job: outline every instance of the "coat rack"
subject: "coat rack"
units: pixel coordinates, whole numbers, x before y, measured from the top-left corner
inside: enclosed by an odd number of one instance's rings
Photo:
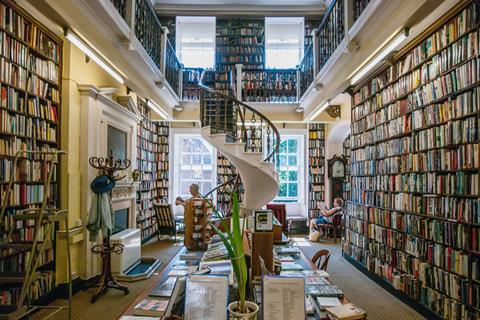
[[[101,255],[102,261],[102,272],[98,280],[88,287],[98,286],[97,292],[91,297],[91,303],[95,303],[99,297],[105,293],[111,288],[123,291],[126,296],[129,292],[128,287],[123,286],[118,283],[113,276],[111,270],[111,257],[112,253],[119,254],[123,253],[124,246],[121,244],[111,244],[110,239],[111,235],[109,231],[107,235],[103,235],[103,243],[96,245],[91,248],[92,253]],[[106,157],[90,157],[89,162],[90,166],[99,170],[100,174],[106,175],[115,182],[125,178],[126,175],[121,175],[116,172],[125,170],[129,168],[131,164],[130,159],[115,159],[111,150],[110,155]],[[109,197],[111,197],[111,191],[109,191]]]

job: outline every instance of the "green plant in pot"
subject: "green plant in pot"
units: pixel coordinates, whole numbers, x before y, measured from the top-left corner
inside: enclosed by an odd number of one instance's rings
[[[231,303],[228,306],[230,319],[252,320],[257,319],[258,305],[253,302],[246,300],[247,278],[248,272],[244,253],[242,232],[240,224],[240,211],[237,193],[235,191],[232,195],[233,205],[232,204],[231,229],[222,219],[221,222],[223,227],[226,232],[224,233],[212,223],[212,228],[219,236],[227,249],[238,286],[238,292],[239,300]],[[209,202],[210,206],[218,218],[224,218],[221,213],[214,209],[213,205]]]

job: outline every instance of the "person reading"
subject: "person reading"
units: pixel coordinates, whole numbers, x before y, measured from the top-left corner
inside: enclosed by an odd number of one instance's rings
[[[184,208],[188,200],[195,198],[199,198],[200,197],[199,188],[198,184],[193,183],[189,188],[189,191],[192,196],[191,198],[186,200],[180,197],[177,197],[175,203],[177,205],[182,205]]]
[[[333,224],[333,217],[338,214],[342,214],[344,209],[343,208],[343,199],[339,198],[335,198],[333,202],[334,207],[328,210],[325,208],[320,207],[322,214],[317,218],[312,218],[310,221],[310,225],[309,240],[313,241],[317,241],[320,237],[324,236],[323,230],[319,230],[318,225],[325,224]]]

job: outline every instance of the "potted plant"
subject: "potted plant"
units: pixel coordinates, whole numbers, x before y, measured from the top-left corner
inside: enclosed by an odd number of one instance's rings
[[[229,314],[229,318],[232,319],[253,320],[257,319],[257,315],[259,308],[256,303],[246,300],[246,296],[247,276],[248,272],[244,252],[242,231],[240,225],[240,211],[237,193],[235,191],[232,195],[233,204],[232,207],[231,224],[231,228],[221,219],[222,226],[227,231],[224,233],[214,225],[212,223],[212,228],[219,236],[226,248],[230,259],[238,287],[238,292],[239,300],[233,302],[228,305]],[[215,209],[213,205],[209,202],[210,206],[218,218],[222,219],[223,215]]]

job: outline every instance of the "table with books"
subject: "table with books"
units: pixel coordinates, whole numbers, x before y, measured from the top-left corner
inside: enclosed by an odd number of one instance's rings
[[[152,276],[145,284],[145,289],[125,310],[121,320],[185,319],[227,319],[227,304],[236,300],[235,280],[225,248],[221,242],[210,243],[207,251],[190,251],[183,247],[161,272]],[[349,303],[339,288],[332,284],[328,279],[328,273],[320,270],[296,247],[285,245],[275,247],[275,258],[282,263],[282,272],[278,275],[263,276],[261,282],[252,286],[251,297],[260,307],[257,319],[274,320],[291,319],[292,315],[307,314],[306,319],[363,319],[367,316],[361,309]],[[345,316],[333,317],[334,313]],[[279,304],[279,300],[285,300]],[[178,317],[171,315],[183,315]]]

